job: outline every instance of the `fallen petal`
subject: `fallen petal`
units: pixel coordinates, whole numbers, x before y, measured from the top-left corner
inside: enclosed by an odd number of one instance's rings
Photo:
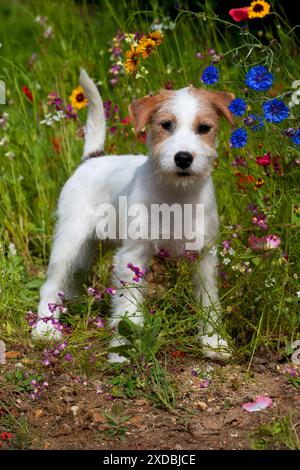
[[[242,404],[242,407],[245,411],[252,412],[263,410],[271,406],[272,406],[272,399],[268,397],[264,396],[257,396],[255,401]]]

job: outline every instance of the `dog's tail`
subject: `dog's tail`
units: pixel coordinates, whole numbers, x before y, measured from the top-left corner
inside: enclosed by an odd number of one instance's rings
[[[103,150],[105,139],[105,114],[102,100],[98,90],[95,84],[84,69],[81,69],[80,74],[80,84],[83,89],[88,102],[88,115],[85,130],[85,141],[83,159],[86,159],[95,156],[100,156]]]

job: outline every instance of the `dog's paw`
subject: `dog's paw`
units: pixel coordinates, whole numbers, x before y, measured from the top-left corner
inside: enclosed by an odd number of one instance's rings
[[[32,329],[31,335],[34,340],[40,340],[57,341],[61,340],[62,336],[61,330],[60,332],[51,321],[52,320],[45,321],[41,319],[40,319]]]
[[[117,353],[109,353],[108,356],[108,362],[111,363],[121,363],[128,362],[128,359],[123,356]]]
[[[202,351],[205,357],[209,358],[213,360],[222,361],[227,361],[231,358],[232,354],[229,345],[228,347],[228,342],[217,334],[210,335],[212,336],[206,335],[202,335],[198,337],[202,346]]]
[[[123,356],[117,352],[109,352],[108,357],[108,362],[113,363],[120,363],[129,362],[128,359]],[[109,348],[114,348],[126,345],[127,344],[127,340],[119,335],[115,335],[117,336],[114,336],[110,343]]]

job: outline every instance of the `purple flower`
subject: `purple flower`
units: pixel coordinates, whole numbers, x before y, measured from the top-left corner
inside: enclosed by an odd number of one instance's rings
[[[224,240],[222,243],[223,247],[223,251],[224,249],[226,253],[227,252],[229,251],[231,247],[231,243],[230,240]]]
[[[263,230],[267,230],[268,228],[268,226],[266,222],[266,216],[262,214],[256,214],[252,219],[253,224],[256,225]]]
[[[62,343],[58,344],[58,347],[59,351],[63,351],[67,346],[67,341],[63,341]]]
[[[243,121],[245,125],[245,126],[250,127],[251,130],[256,132],[257,131],[261,129],[264,125],[263,119],[261,117],[250,113]]]
[[[127,266],[133,273],[134,271],[134,277],[131,279],[135,282],[139,282],[139,280],[145,276],[145,270],[138,268],[140,267],[135,266],[131,263],[128,263]]]
[[[97,301],[100,301],[102,299],[102,295],[100,291],[91,287],[90,286],[87,290],[89,296],[93,296]]]
[[[289,128],[285,130],[284,129],[283,134],[286,135],[288,137],[293,137],[295,135],[296,131],[297,130],[293,128]]]
[[[161,249],[160,250],[158,256],[163,257],[168,257],[170,256],[167,250],[164,250],[163,248]]]
[[[105,323],[104,319],[103,319],[99,317],[98,317],[94,319],[93,322],[97,328],[104,328],[105,324]]]
[[[236,157],[232,163],[231,165],[234,167],[247,167],[248,165],[246,159],[244,157],[240,156],[241,157]]]
[[[68,353],[64,356],[64,360],[69,362],[73,360],[73,358],[72,354]]]
[[[106,288],[105,291],[107,293],[110,295],[115,295],[117,291],[116,289],[109,287],[110,288]]]
[[[206,378],[204,381],[200,383],[200,387],[201,389],[206,388],[208,388],[209,384],[209,382]]]

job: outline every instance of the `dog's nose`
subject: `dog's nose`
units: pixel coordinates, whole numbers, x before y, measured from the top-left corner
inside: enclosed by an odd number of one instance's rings
[[[182,151],[175,153],[174,159],[177,167],[184,169],[188,168],[191,164],[193,160],[193,156],[188,152]]]

